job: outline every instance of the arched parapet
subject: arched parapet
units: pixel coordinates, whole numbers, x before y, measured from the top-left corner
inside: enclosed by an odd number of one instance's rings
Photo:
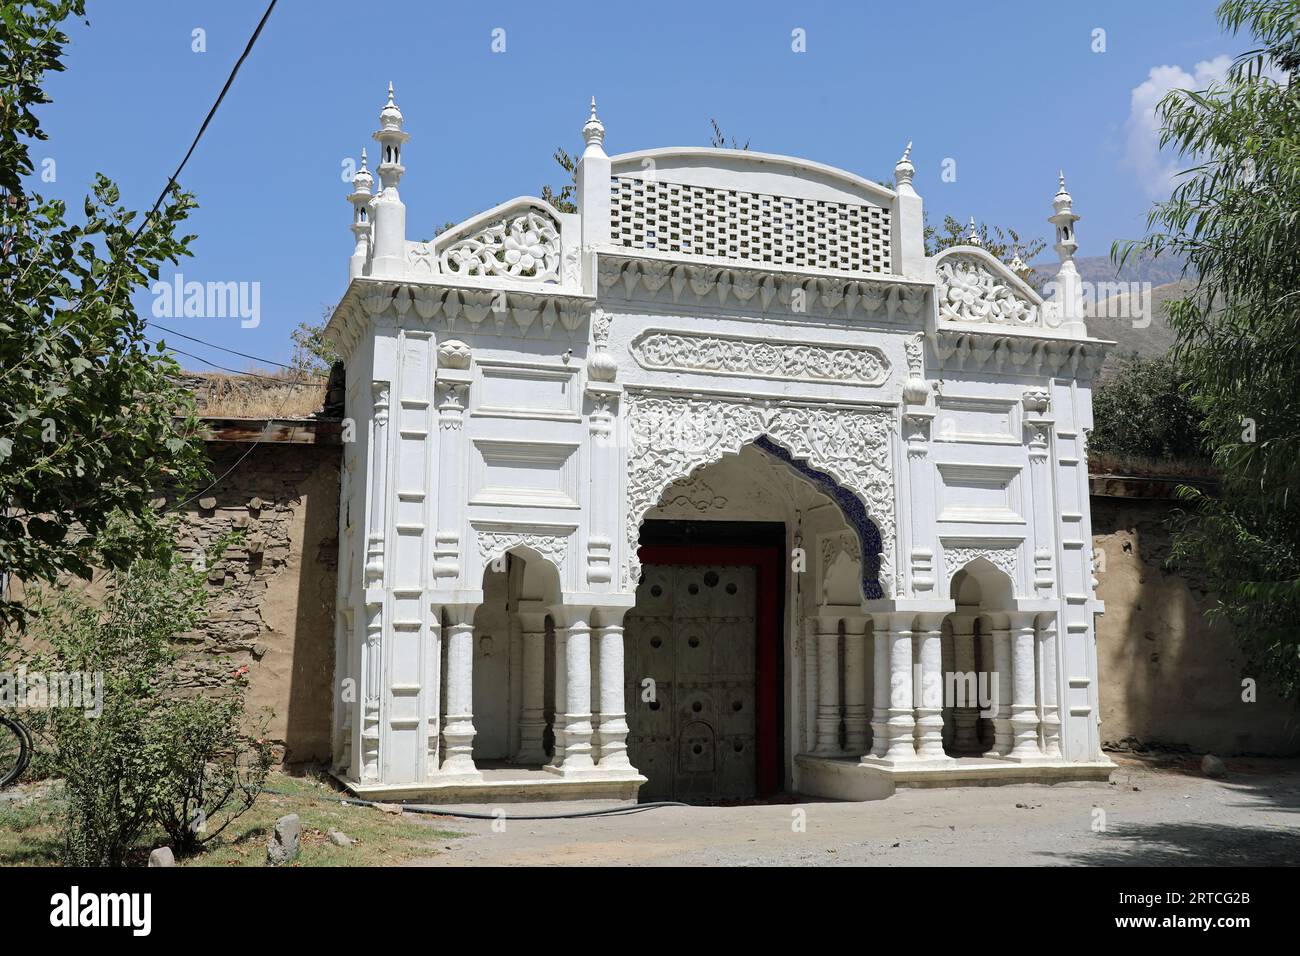
[[[451,228],[430,241],[408,243],[407,261],[411,278],[442,276],[452,278],[493,279],[522,284],[581,286],[577,232],[565,221],[574,218],[559,213],[541,198],[521,196],[498,205]]]
[[[526,593],[533,596],[544,595],[549,600],[556,600],[561,594],[571,556],[574,528],[568,527],[534,526],[513,524],[499,527],[476,526],[478,561],[476,576],[470,580],[480,580],[488,569],[503,570],[506,555],[513,554],[524,559],[526,566],[524,584]]]
[[[935,271],[937,319],[941,327],[987,326],[1002,329],[1048,329],[1043,298],[995,256],[978,246],[960,245],[943,250],[931,260]]]
[[[985,608],[1007,609],[1019,593],[1020,568],[1019,547],[1017,542],[977,543],[952,543],[945,541],[943,545],[943,564],[947,582],[945,592],[960,604],[980,605]]]
[[[895,526],[890,448],[893,420],[888,408],[832,408],[793,404],[771,405],[735,397],[693,396],[630,390],[626,399],[630,438],[627,466],[626,559],[622,569],[625,588],[634,589],[641,573],[637,553],[640,529],[646,513],[659,502],[668,486],[729,455],[739,454],[742,447],[751,443],[786,462],[836,502],[859,535],[864,556],[864,596],[871,599],[895,595],[898,587],[894,574]]]

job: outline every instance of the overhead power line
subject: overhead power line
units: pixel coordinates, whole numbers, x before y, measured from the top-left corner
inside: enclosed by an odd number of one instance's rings
[[[255,355],[231,349],[227,347],[180,332],[155,322],[150,322],[150,326],[176,336],[235,355],[252,360],[262,362],[292,371],[300,371],[296,367]]]

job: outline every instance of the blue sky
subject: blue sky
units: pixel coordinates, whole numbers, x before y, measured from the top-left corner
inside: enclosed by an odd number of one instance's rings
[[[1046,237],[1057,168],[1064,167],[1080,221],[1081,254],[1104,255],[1113,239],[1140,236],[1149,202],[1166,188],[1170,160],[1156,155],[1148,108],[1165,88],[1214,77],[1249,41],[1220,34],[1212,0],[1093,2],[688,3],[665,0],[653,5],[522,3],[466,4],[281,1],[181,180],[200,202],[189,227],[199,237],[180,267],[187,280],[260,283],[260,324],[247,329],[235,318],[164,319],[174,329],[271,360],[288,360],[291,328],[318,315],[344,291],[352,238],[342,163],[370,141],[389,79],[413,137],[404,154],[408,238],[426,238],[438,227],[563,178],[550,156],[558,145],[577,152],[590,95],[597,95],[609,153],[658,146],[707,144],[710,117],[754,149],[807,157],[873,178],[889,175],[905,141],[912,140],[917,184],[932,220],[947,213],[1015,227],[1025,235]],[[90,2],[89,27],[73,24],[66,72],[49,77],[53,102],[40,112],[49,141],[33,147],[35,163],[54,158],[57,179],[36,189],[67,198],[75,210],[97,170],[118,181],[128,205],[146,209],[179,160],[265,7],[263,0]],[[253,367],[245,360],[173,338],[172,344],[237,369]],[[792,52],[791,31],[806,31],[806,53]],[[492,53],[492,30],[505,29],[505,53]],[[956,160],[956,181],[941,181],[943,160]],[[206,53],[192,51],[194,29],[205,31]],[[1096,29],[1105,30],[1105,53],[1092,52]]]

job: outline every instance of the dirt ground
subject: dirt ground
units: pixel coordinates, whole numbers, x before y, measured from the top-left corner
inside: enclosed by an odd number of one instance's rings
[[[603,865],[623,866],[986,865],[1300,865],[1300,760],[1227,760],[1229,776],[1218,780],[1205,778],[1191,758],[1145,759],[1113,756],[1119,766],[1108,783],[900,790],[887,800],[864,803],[811,802],[797,797],[790,802],[728,807],[667,807],[611,817],[545,821],[511,820],[510,814],[551,814],[592,808],[590,804],[503,805],[505,817],[494,822],[422,816],[429,825],[467,834],[448,842],[437,857],[413,860],[411,865],[458,866]]]

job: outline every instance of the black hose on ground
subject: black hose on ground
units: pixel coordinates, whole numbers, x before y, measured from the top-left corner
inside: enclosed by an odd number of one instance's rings
[[[505,812],[504,817],[511,820],[536,821],[573,819],[630,814],[665,807],[689,807],[683,802],[659,801],[641,804],[559,814],[543,815],[516,815]],[[493,820],[500,818],[500,814],[465,811],[453,811],[434,806],[421,805],[387,804],[400,807],[402,811],[418,814],[466,819]],[[373,808],[384,805],[379,802],[350,797],[334,797],[318,796],[313,799],[329,800],[340,804]],[[268,788],[261,792],[282,796],[297,796]]]

